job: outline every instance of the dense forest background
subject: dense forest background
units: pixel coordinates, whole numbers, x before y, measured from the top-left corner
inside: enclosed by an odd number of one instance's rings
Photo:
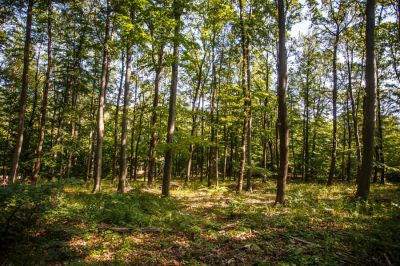
[[[400,0],[276,0],[0,0],[0,265],[112,264],[157,265],[344,265],[395,265],[400,262],[400,192],[400,96]]]
[[[166,163],[175,178],[208,180],[208,184],[218,184],[218,179],[247,178],[247,189],[251,189],[252,176],[264,178],[278,175],[280,156],[277,90],[278,76],[278,24],[276,3],[266,1],[232,2],[223,0],[201,1],[87,1],[3,1],[0,11],[0,64],[0,113],[1,169],[3,176],[17,176],[29,180],[75,177],[97,180],[94,190],[100,190],[100,178],[116,179],[120,176],[135,180],[141,176],[151,185],[154,178],[161,178]],[[363,104],[365,81],[365,3],[356,1],[331,1],[287,1],[284,11],[287,37],[287,116],[290,139],[288,150],[289,176],[306,180],[328,180],[328,185],[337,180],[354,180],[360,168],[362,153]],[[400,61],[399,1],[378,1],[375,13],[377,95],[373,169],[373,182],[384,182],[384,175],[398,175],[400,162],[399,95]],[[171,94],[174,82],[178,92]],[[294,26],[302,31],[289,30]]]

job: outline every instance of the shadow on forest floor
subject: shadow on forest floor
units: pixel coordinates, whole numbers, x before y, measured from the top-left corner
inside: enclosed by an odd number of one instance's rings
[[[328,188],[321,184],[310,184],[294,183],[288,185],[288,202],[286,206],[273,206],[275,182],[257,183],[254,191],[237,195],[230,188],[232,182],[225,182],[218,188],[209,189],[198,183],[186,188],[175,182],[170,199],[159,197],[159,188],[147,189],[139,182],[127,194],[118,194],[110,183],[105,182],[102,193],[90,194],[89,184],[68,181],[63,183],[50,183],[34,187],[20,185],[13,188],[1,188],[1,251],[0,264],[7,263],[18,265],[102,264],[125,265],[188,265],[197,264],[220,265],[264,265],[291,264],[340,265],[347,264],[364,265],[368,264],[383,265],[400,263],[400,189],[399,185],[373,186],[370,201],[364,204],[352,199],[354,187],[345,183]]]

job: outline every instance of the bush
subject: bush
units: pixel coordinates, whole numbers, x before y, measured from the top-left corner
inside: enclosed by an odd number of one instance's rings
[[[38,228],[46,212],[56,204],[57,200],[57,194],[61,192],[63,184],[59,182],[53,182],[37,185],[15,184],[2,187],[0,191],[0,249],[3,253],[6,248],[19,241],[29,236],[29,234]]]

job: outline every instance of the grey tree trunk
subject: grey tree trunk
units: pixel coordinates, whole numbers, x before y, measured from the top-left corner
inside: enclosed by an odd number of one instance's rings
[[[127,162],[127,137],[128,117],[129,97],[130,81],[131,77],[132,53],[132,47],[130,43],[127,45],[126,60],[125,85],[124,86],[124,98],[122,120],[121,140],[120,145],[120,164],[118,190],[118,192],[123,193],[126,191]]]
[[[175,128],[176,112],[176,104],[177,92],[178,78],[179,56],[179,43],[180,27],[181,21],[180,21],[182,9],[181,4],[178,0],[174,0],[173,5],[173,14],[175,22],[174,32],[173,49],[173,57],[171,79],[170,93],[168,118],[167,133],[166,142],[168,146],[167,147],[165,155],[165,160],[163,177],[162,190],[162,196],[168,197],[170,193],[170,183],[172,170],[173,156],[173,147],[172,147]]]
[[[366,11],[366,41],[365,45],[366,53],[366,62],[365,83],[366,81],[365,93],[363,109],[364,109],[363,130],[363,135],[362,139],[363,143],[363,151],[360,171],[357,180],[357,186],[356,197],[360,197],[365,201],[368,197],[370,186],[370,181],[373,165],[374,143],[375,119],[376,84],[376,73],[375,50],[375,16],[376,0],[367,0]]]
[[[112,181],[113,183],[116,176],[116,173],[117,169],[116,169],[118,150],[118,135],[119,119],[119,115],[120,103],[123,85],[124,77],[126,75],[125,68],[125,56],[123,52],[122,51],[121,66],[120,81],[118,89],[117,99],[116,104],[116,108],[114,122],[114,141],[113,148],[112,169]]]
[[[279,33],[278,68],[278,119],[279,141],[279,164],[277,186],[277,191],[275,203],[285,204],[286,183],[288,168],[288,125],[286,101],[287,75],[287,62],[286,39],[286,25],[285,4],[285,0],[278,0],[278,23]]]
[[[332,141],[331,156],[331,160],[328,180],[327,181],[328,186],[332,185],[335,177],[336,168],[337,154],[337,141],[338,143],[337,134],[337,95],[338,87],[337,82],[338,84],[337,69],[337,55],[339,40],[339,29],[337,29],[333,46],[333,88],[332,96],[333,108],[333,122]]]
[[[107,0],[107,9],[105,33],[104,42],[102,63],[101,80],[99,95],[98,111],[97,118],[97,145],[95,151],[94,174],[94,182],[93,193],[99,192],[101,187],[102,168],[103,154],[104,130],[104,110],[106,95],[106,91],[108,80],[109,56],[110,52],[109,50],[110,26],[110,1],[112,0]]]
[[[153,104],[152,108],[151,125],[151,134],[149,148],[148,172],[148,186],[153,186],[153,181],[156,175],[155,166],[156,166],[155,151],[157,143],[157,132],[156,128],[157,118],[157,108],[159,100],[159,86],[161,75],[163,60],[164,50],[164,46],[159,48],[157,56],[157,65],[155,73],[154,89]]]

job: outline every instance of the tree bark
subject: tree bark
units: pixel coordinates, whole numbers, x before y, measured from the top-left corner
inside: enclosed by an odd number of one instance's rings
[[[134,163],[134,168],[133,179],[136,180],[137,180],[138,159],[139,157],[139,148],[142,132],[142,123],[145,105],[144,93],[142,93],[142,101],[139,118],[138,132],[136,133],[138,134],[135,149],[135,155],[133,163]]]
[[[331,160],[328,180],[326,185],[331,186],[335,177],[336,168],[337,152],[337,141],[338,143],[337,136],[337,95],[338,87],[337,82],[338,84],[337,69],[337,54],[339,42],[339,29],[337,29],[333,46],[333,61],[332,59],[333,67],[333,90],[332,94],[333,114],[333,122],[332,141],[331,156]]]
[[[125,68],[125,58],[124,53],[122,53],[121,64],[121,70],[120,81],[118,91],[116,104],[116,108],[114,122],[114,141],[113,148],[112,169],[112,181],[113,183],[116,175],[116,167],[118,151],[118,137],[119,117],[120,102],[122,91],[122,90],[124,83],[123,84],[124,79],[124,75],[126,75]]]
[[[120,165],[118,189],[118,192],[122,193],[126,192],[126,187],[127,165],[127,138],[128,118],[129,96],[130,82],[131,76],[132,54],[132,46],[128,41],[126,56],[126,70],[125,77],[124,94],[124,98],[122,120],[121,140],[120,145]]]
[[[97,144],[95,152],[94,175],[94,183],[93,192],[99,192],[101,187],[102,168],[103,154],[104,130],[104,110],[106,95],[106,91],[108,80],[109,56],[110,52],[109,50],[110,26],[110,1],[112,0],[107,0],[107,10],[105,32],[102,63],[101,80],[99,95],[98,111],[97,118]]]
[[[381,88],[377,87],[377,115],[378,129],[377,134],[378,132],[378,149],[379,161],[380,179],[380,183],[383,184],[385,183],[385,163],[383,151],[383,125],[382,121],[381,104],[380,89]]]
[[[157,56],[157,64],[155,72],[154,89],[153,103],[152,107],[151,126],[150,124],[151,130],[151,134],[149,148],[148,171],[148,186],[152,187],[154,179],[156,175],[155,166],[156,162],[155,155],[155,151],[157,143],[157,132],[156,128],[157,118],[157,110],[159,99],[159,83],[160,83],[163,60],[164,50],[164,46],[161,46],[158,51]]]
[[[172,147],[175,128],[176,112],[176,104],[177,92],[178,78],[179,56],[179,41],[180,27],[181,21],[180,21],[182,9],[180,1],[174,0],[172,8],[173,8],[173,14],[175,22],[174,30],[173,49],[173,57],[171,79],[170,93],[169,106],[169,112],[168,119],[166,144],[168,145],[166,150],[165,157],[164,172],[163,176],[162,193],[163,196],[168,197],[170,193],[170,183],[172,170],[173,156],[173,147]]]
[[[370,186],[370,179],[372,171],[373,163],[374,142],[375,120],[376,83],[376,73],[375,50],[375,40],[374,36],[375,32],[375,16],[376,0],[367,0],[366,11],[366,40],[365,44],[366,54],[366,65],[365,80],[366,84],[364,101],[363,135],[362,139],[363,143],[363,151],[360,171],[357,180],[357,188],[356,197],[360,197],[365,201],[368,197]]]
[[[249,126],[249,115],[250,101],[250,97],[246,82],[247,66],[247,51],[247,44],[245,16],[245,0],[239,0],[240,23],[241,41],[242,54],[241,79],[241,83],[243,98],[243,112],[244,116],[242,129],[241,140],[241,150],[239,172],[239,176],[237,186],[237,193],[241,193],[243,188],[243,181],[246,169],[247,149],[246,148]]]
[[[287,62],[286,39],[286,25],[285,4],[285,0],[278,0],[278,26],[279,30],[278,75],[278,108],[279,142],[279,167],[277,185],[277,191],[275,203],[285,204],[285,195],[288,165],[288,125],[286,101],[287,73]]]

